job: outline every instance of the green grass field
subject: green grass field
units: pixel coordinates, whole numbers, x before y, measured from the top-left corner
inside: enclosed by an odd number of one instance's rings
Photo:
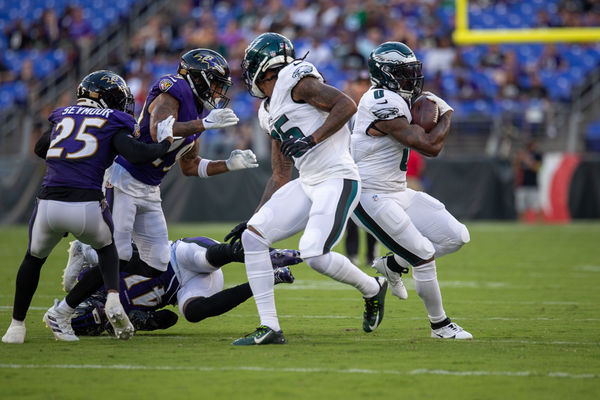
[[[468,224],[472,241],[459,252],[438,260],[438,275],[448,315],[474,335],[475,340],[464,342],[431,340],[425,309],[408,277],[409,299],[402,302],[388,293],[384,323],[371,335],[361,331],[362,300],[359,293],[310,270],[304,263],[293,267],[296,283],[276,286],[277,311],[289,344],[281,346],[232,347],[231,341],[255,329],[259,321],[252,299],[227,314],[194,325],[182,320],[168,331],[138,334],[131,341],[118,341],[107,336],[85,338],[76,343],[57,342],[40,319],[55,297],[62,297],[60,277],[67,258],[68,239],[63,240],[46,262],[27,320],[27,337],[24,345],[0,345],[0,399],[139,399],[143,398],[296,399],[589,399],[600,399],[600,225],[596,222],[563,226],[537,226],[479,223]],[[16,272],[26,249],[27,227],[1,227],[0,232],[0,335],[10,324]],[[171,238],[204,234],[221,240],[230,225],[171,225]],[[245,270],[240,263],[224,267],[226,286],[245,282]],[[296,247],[296,238],[278,244],[287,247]]]

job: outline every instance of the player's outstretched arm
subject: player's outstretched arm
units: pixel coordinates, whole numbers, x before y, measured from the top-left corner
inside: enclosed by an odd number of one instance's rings
[[[204,178],[220,174],[225,172],[258,167],[256,157],[251,150],[233,150],[230,156],[227,160],[212,160],[204,159],[198,156],[199,152],[199,142],[197,139],[193,147],[179,159],[179,163],[182,173],[187,176],[197,176]]]
[[[175,122],[173,125],[173,136],[186,137],[194,134],[203,132],[207,129],[216,129],[235,125],[239,120],[232,109],[216,109],[211,111],[204,119],[200,119],[183,122]],[[155,99],[149,107],[150,117],[150,133],[155,141],[157,137],[158,124],[170,116],[177,118],[179,107],[179,101],[172,96],[166,93],[162,93]]]
[[[357,106],[353,100],[345,94],[332,86],[325,84],[313,77],[307,76],[299,81],[292,91],[292,97],[294,101],[301,102],[305,102],[319,109],[329,113],[323,124],[314,132],[310,135],[314,138],[315,143],[321,142],[341,129],[349,120],[357,110]]]
[[[369,129],[368,133],[373,136],[390,135],[399,142],[422,153],[427,156],[436,157],[440,152],[443,147],[446,138],[450,130],[452,111],[446,111],[440,118],[436,126],[427,134],[421,126],[414,124],[409,124],[406,118],[400,117],[389,120],[379,120]]]
[[[121,154],[126,159],[133,164],[140,164],[150,162],[165,155],[168,151],[172,142],[172,137],[163,140],[159,143],[143,143],[132,137],[128,131],[124,129],[112,136],[111,143],[117,153]]]
[[[273,194],[282,186],[291,180],[293,165],[291,159],[283,155],[280,150],[281,142],[272,139],[271,142],[272,146],[271,153],[272,174],[267,183],[261,199],[256,209],[256,211],[261,208],[263,204],[267,202]]]

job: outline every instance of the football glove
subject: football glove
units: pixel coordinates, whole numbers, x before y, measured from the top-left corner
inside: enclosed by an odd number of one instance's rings
[[[440,116],[447,112],[448,111],[454,111],[453,108],[448,105],[444,100],[432,93],[428,91],[425,91],[421,93],[428,99],[434,102],[438,107]]]
[[[169,138],[173,139],[173,125],[175,121],[174,117],[171,115],[164,120],[158,123],[157,130],[157,142],[159,143]]]
[[[211,129],[222,128],[232,126],[237,124],[239,120],[238,118],[232,110],[228,108],[222,109],[215,109],[211,110],[209,114],[202,120],[205,130]]]
[[[282,154],[288,157],[293,157],[305,152],[316,145],[313,135],[310,135],[302,138],[296,138],[292,137],[282,142],[280,149]]]
[[[249,221],[243,221],[236,226],[225,236],[224,240],[225,242],[230,241],[230,245],[235,245],[236,242],[241,241],[241,236],[243,232],[247,229],[247,222]]]
[[[230,157],[226,160],[226,164],[229,171],[233,171],[238,170],[249,168],[254,168],[258,167],[258,165],[255,154],[250,150],[241,150],[237,149],[232,151]]]

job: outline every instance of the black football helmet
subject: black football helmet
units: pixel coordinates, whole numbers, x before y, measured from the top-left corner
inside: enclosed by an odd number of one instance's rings
[[[222,108],[228,106],[229,98],[225,96],[228,89],[232,84],[228,62],[218,52],[208,49],[199,48],[187,52],[181,58],[178,70],[177,72],[186,79],[198,101],[207,109]]]
[[[133,115],[134,109],[134,99],[128,86],[123,78],[114,72],[107,70],[101,70],[90,73],[82,80],[77,89],[77,105],[99,108],[108,108],[126,112]]]
[[[377,87],[382,87],[400,94],[404,99],[408,101],[415,96],[418,96],[422,91],[424,80],[422,73],[422,64],[417,59],[413,51],[405,44],[398,42],[385,42],[374,49],[370,55],[368,61],[368,67],[372,84]]]

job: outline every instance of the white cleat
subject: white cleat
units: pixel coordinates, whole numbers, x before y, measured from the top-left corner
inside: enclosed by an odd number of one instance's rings
[[[134,328],[122,306],[119,299],[119,294],[115,292],[109,292],[105,304],[105,313],[109,321],[113,328],[116,337],[122,340],[126,340],[132,337],[134,333]]]
[[[26,332],[25,324],[21,325],[15,325],[11,324],[2,338],[2,342],[5,343],[16,344],[20,344],[24,343]]]
[[[450,323],[440,328],[436,329],[432,328],[431,335],[432,338],[445,339],[456,339],[469,340],[473,338],[471,334],[465,330],[455,323],[450,322]]]
[[[401,273],[393,271],[387,266],[388,257],[393,256],[393,253],[389,252],[386,256],[376,258],[373,262],[372,267],[376,269],[379,273],[386,277],[387,280],[391,289],[392,294],[403,300],[408,299],[408,294],[405,286],[401,277],[402,275]],[[409,272],[407,268],[405,268],[405,273]]]
[[[80,339],[75,334],[72,328],[71,323],[72,314],[65,313],[58,309],[59,300],[55,299],[54,305],[44,314],[43,319],[47,327],[51,328],[56,340],[65,341],[77,341]]]
[[[83,244],[78,240],[70,242],[70,246],[68,252],[69,255],[67,264],[63,272],[62,283],[65,292],[69,292],[75,285],[77,283],[77,279],[80,273],[86,264],[84,259]]]

